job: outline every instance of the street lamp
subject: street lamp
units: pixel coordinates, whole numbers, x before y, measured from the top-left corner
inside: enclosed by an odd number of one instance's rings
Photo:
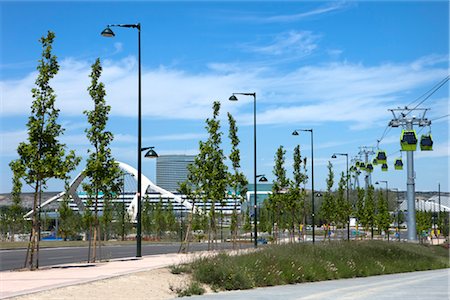
[[[349,177],[348,158],[348,153],[334,153],[331,158],[336,159],[338,155],[339,156],[345,156],[346,158],[346,182],[347,188],[346,186],[347,192],[347,199],[348,203],[350,203],[349,194]],[[348,221],[347,232],[348,236],[348,240],[350,240],[350,216],[349,214]]]
[[[386,195],[387,209],[389,209],[388,194],[388,181],[382,180],[375,182],[376,185],[383,183],[387,184],[386,185]],[[388,242],[389,240],[389,230],[388,228],[387,236]]]
[[[297,136],[299,135],[299,131],[308,132],[310,132],[311,136],[311,175],[312,189],[311,193],[312,211],[311,217],[312,215],[312,239],[313,245],[315,242],[315,223],[314,219],[315,215],[314,200],[314,163],[313,136],[313,129],[297,129],[292,132],[292,135]]]
[[[111,27],[115,27],[136,28],[138,31],[138,141],[137,150],[138,168],[137,191],[137,224],[136,247],[137,245],[136,253],[136,257],[141,257],[141,217],[141,174],[142,170],[141,165],[141,23],[135,24],[116,24],[108,25],[107,28],[102,31],[101,35],[105,37],[114,37],[115,35],[111,28]]]
[[[254,196],[255,194],[254,203],[254,236],[254,246],[256,249],[257,245],[257,192],[257,153],[256,132],[256,93],[233,93],[229,98],[230,101],[238,101],[238,99],[235,95],[253,96],[254,102]]]

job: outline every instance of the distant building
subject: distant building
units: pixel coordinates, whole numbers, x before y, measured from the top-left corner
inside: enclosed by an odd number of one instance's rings
[[[156,184],[160,187],[168,191],[173,192],[177,192],[180,183],[187,179],[188,171],[187,166],[194,162],[195,156],[193,155],[161,155],[157,158],[156,165]]]

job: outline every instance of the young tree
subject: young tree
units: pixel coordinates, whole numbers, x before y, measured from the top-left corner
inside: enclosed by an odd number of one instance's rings
[[[94,229],[93,238],[94,244],[93,246],[92,259],[95,263],[96,257],[97,239],[100,239],[100,228],[98,214],[98,205],[101,194],[104,204],[120,193],[122,184],[121,179],[122,174],[117,163],[112,156],[109,146],[113,139],[113,134],[106,130],[106,126],[110,109],[110,105],[106,105],[105,96],[106,94],[103,83],[99,82],[102,70],[101,64],[99,58],[92,66],[92,71],[90,75],[91,81],[91,85],[88,89],[90,95],[94,103],[94,109],[91,111],[84,111],[91,127],[85,130],[87,137],[94,149],[88,151],[89,156],[87,162],[84,172],[86,176],[87,180],[83,185],[84,190],[88,193],[89,198],[93,199],[94,210],[93,231]]]
[[[66,192],[64,196],[63,200],[60,204],[58,211],[59,212],[59,216],[58,233],[63,239],[65,242],[69,238],[74,237],[78,232],[81,227],[79,223],[79,218],[77,214],[69,207],[69,202],[68,186],[66,183]]]
[[[232,147],[231,152],[229,156],[232,166],[233,172],[229,174],[229,184],[234,191],[233,196],[235,201],[231,221],[231,229],[233,244],[233,248],[237,247],[236,246],[237,232],[238,232],[239,222],[237,210],[237,202],[242,203],[244,199],[242,196],[246,194],[247,190],[247,186],[248,182],[244,174],[240,170],[240,151],[238,147],[240,142],[237,133],[238,133],[238,129],[236,125],[236,121],[230,113],[228,113],[229,130],[229,134],[228,136],[231,142]]]
[[[389,242],[389,235],[390,219],[391,219],[389,214],[388,207],[387,199],[383,196],[384,193],[380,191],[378,194],[377,206],[376,223],[378,230],[379,235],[383,230],[386,234]]]
[[[374,188],[371,184],[368,188],[367,193],[365,198],[364,209],[364,219],[366,223],[365,226],[365,230],[366,232],[370,226],[371,229],[371,239],[373,239],[374,233],[375,215],[376,211],[375,213],[376,206],[375,208],[374,193]]]
[[[340,181],[339,181],[336,201],[336,221],[342,225],[342,228],[344,228],[346,224],[349,226],[349,219],[351,212],[351,206],[349,202],[345,197],[346,177],[342,171]]]
[[[53,32],[49,31],[46,36],[39,39],[43,49],[42,57],[37,68],[39,72],[35,82],[36,87],[32,89],[32,94],[33,100],[31,108],[31,115],[27,124],[28,130],[28,135],[27,142],[20,143],[17,149],[19,157],[18,159],[10,163],[14,176],[23,180],[34,188],[33,212],[32,221],[32,228],[28,250],[27,264],[31,270],[39,268],[40,203],[40,195],[43,188],[45,189],[47,181],[51,178],[64,179],[68,179],[68,173],[75,169],[81,159],[75,155],[74,151],[70,151],[66,156],[65,148],[65,144],[60,143],[58,138],[65,131],[57,122],[59,111],[55,106],[56,96],[50,84],[50,80],[57,74],[59,67],[56,57],[52,53],[52,47],[55,36]]]
[[[332,188],[334,184],[334,175],[331,162],[328,162],[328,176],[326,181],[327,183],[327,190],[323,197],[324,199],[320,208],[320,214],[323,220],[325,221],[326,229],[324,233],[324,239],[328,235],[330,240],[329,230],[330,232],[330,227],[336,220],[336,201],[334,196],[332,192]]]
[[[13,172],[13,184],[12,191],[11,195],[13,204],[11,206],[8,210],[8,219],[10,239],[12,241],[14,241],[14,237],[16,232],[21,228],[22,228],[25,221],[23,217],[23,212],[22,214],[23,209],[21,205],[21,197],[20,199],[22,184],[20,178],[23,174],[24,171],[23,166],[19,161],[13,161],[10,165]]]
[[[356,214],[357,222],[357,235],[359,235],[358,223],[359,223],[364,227],[366,227],[368,222],[367,221],[365,218],[364,201],[365,193],[364,189],[358,187],[357,192]]]
[[[299,224],[301,219],[302,227],[302,236],[306,236],[306,220],[307,210],[306,193],[305,186],[308,180],[306,168],[307,158],[302,159],[301,154],[300,147],[299,145],[294,148],[294,152],[293,156],[294,160],[293,167],[293,181],[290,182],[290,187],[287,200],[287,207],[290,212],[290,225],[292,234],[291,235],[293,240],[295,236],[295,226]]]
[[[272,188],[272,193],[269,197],[269,206],[274,216],[274,222],[273,226],[274,242],[277,243],[278,241],[278,228],[285,228],[285,225],[283,221],[282,214],[285,208],[287,195],[283,192],[289,184],[289,180],[286,175],[286,170],[284,166],[285,161],[285,157],[286,149],[285,151],[282,145],[277,149],[275,157],[275,163],[273,171],[275,177]]]

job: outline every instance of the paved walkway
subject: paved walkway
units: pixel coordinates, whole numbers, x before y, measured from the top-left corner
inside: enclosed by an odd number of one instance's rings
[[[108,262],[100,263],[82,263],[45,267],[36,271],[8,271],[0,272],[0,299],[41,291],[104,279],[132,273],[165,267],[174,264],[187,261],[200,254],[170,254],[146,256],[139,259],[133,258],[112,260]]]
[[[198,299],[237,300],[241,299],[252,300],[271,300],[275,299],[286,300],[351,300],[355,299],[362,300],[394,300],[407,299],[411,300],[415,299],[420,300],[439,300],[450,299],[449,287],[450,273],[450,269],[443,269],[439,270],[404,273],[348,279],[335,280],[279,286],[240,291],[223,292],[199,296],[190,297],[191,300]]]

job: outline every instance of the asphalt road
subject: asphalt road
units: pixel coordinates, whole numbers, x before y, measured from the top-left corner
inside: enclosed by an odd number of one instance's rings
[[[63,264],[67,264],[87,261],[88,251],[88,247],[62,247],[58,248],[41,248],[39,254],[39,267]],[[0,250],[0,271],[19,269],[23,268],[26,255],[26,249],[15,249],[13,250]],[[136,244],[130,245],[101,246],[101,259],[106,259],[132,257],[136,256]],[[142,244],[142,255],[149,255],[173,253],[177,253],[180,245],[179,243],[174,243],[170,244]],[[192,243],[190,246],[190,251],[198,251],[207,250],[207,243]],[[232,243],[220,243],[216,245],[221,249],[232,248]],[[248,245],[242,244],[243,247],[250,247],[251,244]]]
[[[418,299],[435,300],[450,299],[449,287],[450,273],[450,269],[443,269],[439,270],[383,275],[360,278],[335,280],[310,283],[306,283],[263,288],[241,291],[222,292],[215,294],[211,294],[190,297],[190,299],[211,299],[232,300],[245,299],[250,300],[272,299],[292,300],[290,299],[313,300],[317,299],[324,300],[349,300],[353,299],[364,300],[382,299],[380,300]]]

